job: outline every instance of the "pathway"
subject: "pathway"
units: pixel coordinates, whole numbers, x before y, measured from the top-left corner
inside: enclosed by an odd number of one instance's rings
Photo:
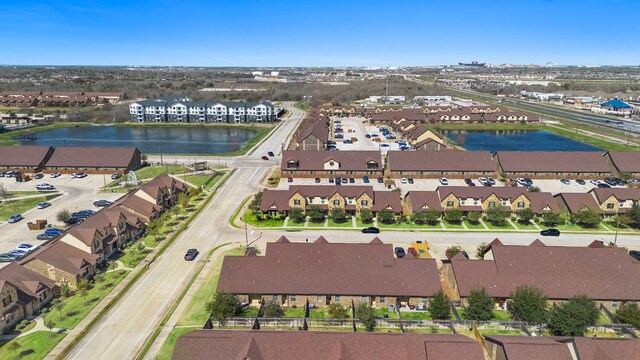
[[[21,337],[26,336],[35,332],[42,331],[61,333],[67,330],[60,328],[52,328],[50,331],[44,324],[44,320],[40,315],[34,319],[30,320],[35,320],[36,324],[33,328],[25,332],[21,333],[17,335],[13,334],[4,335],[0,335],[0,340],[10,340]]]

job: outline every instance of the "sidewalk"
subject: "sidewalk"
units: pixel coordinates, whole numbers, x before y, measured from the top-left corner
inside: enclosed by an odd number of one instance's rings
[[[39,316],[33,319],[36,323],[35,327],[23,333],[16,335],[0,335],[0,340],[11,340],[25,336],[35,332],[42,331],[61,333],[67,330],[60,328],[52,328],[50,331],[44,324],[44,319],[40,316]]]

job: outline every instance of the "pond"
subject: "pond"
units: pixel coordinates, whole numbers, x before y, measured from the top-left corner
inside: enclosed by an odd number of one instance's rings
[[[541,130],[499,130],[495,131],[473,130],[452,130],[443,132],[447,138],[468,150],[483,150],[492,152],[501,151],[604,151],[597,147],[590,145],[545,131]]]
[[[83,126],[71,128],[61,128],[38,133],[36,140],[24,140],[18,139],[22,145],[41,145],[58,147],[65,146],[131,147],[136,147],[143,153],[200,154],[220,154],[237,150],[257,133],[247,128],[225,127],[196,127],[188,126],[184,127],[130,126]]]

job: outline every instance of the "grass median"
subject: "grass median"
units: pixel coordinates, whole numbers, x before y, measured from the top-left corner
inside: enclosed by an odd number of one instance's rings
[[[43,202],[51,200],[61,195],[62,194],[57,194],[47,195],[43,194],[43,196],[16,200],[12,201],[10,200],[0,203],[0,221],[6,221],[8,217],[14,214],[20,214],[31,209],[35,208],[37,204]]]
[[[14,339],[8,342],[2,342],[2,346],[0,348],[0,359],[11,359],[18,358],[22,360],[37,360],[42,359],[67,335],[64,333],[58,333],[46,331],[38,331],[26,336]],[[9,343],[17,343],[20,345],[18,349],[14,351],[9,350]]]

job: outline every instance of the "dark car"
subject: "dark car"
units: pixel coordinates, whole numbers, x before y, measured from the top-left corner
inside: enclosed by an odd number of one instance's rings
[[[321,181],[321,179],[319,178],[315,178],[315,183],[320,183]]]
[[[197,249],[193,248],[194,249],[189,249],[184,256],[184,259],[188,261],[191,261],[195,259],[199,253],[199,252]]]
[[[614,186],[618,183],[615,178],[608,177],[604,179],[604,182],[612,186]]]
[[[122,175],[119,173],[115,173],[111,175],[111,179],[114,180],[115,180],[121,177]]]
[[[557,229],[545,229],[547,230],[543,230],[539,233],[543,236],[558,236],[560,235],[560,231]]]
[[[610,185],[606,183],[599,183],[598,182],[597,187],[602,188],[611,188],[611,185]]]
[[[49,234],[43,233],[38,235],[37,235],[36,239],[39,240],[46,241],[51,240],[57,237],[56,235]]]
[[[405,257],[406,254],[404,248],[400,247],[395,247],[394,251],[395,255],[399,258],[401,258]]]
[[[367,176],[363,176],[363,178],[362,178],[364,183],[369,183],[369,177]]]
[[[353,178],[349,178],[349,183],[355,183],[355,179]]]
[[[269,157],[267,156],[262,156],[262,160],[269,160]]]
[[[412,178],[408,178],[408,183],[410,184],[414,184],[414,179]]]
[[[269,151],[268,154],[268,156],[273,156],[271,157],[275,156],[273,152],[271,151]]]
[[[633,250],[629,252],[629,255],[635,259],[640,261],[640,251],[637,250]]]
[[[60,229],[56,228],[47,228],[44,233],[48,235],[50,235],[57,236],[63,233],[64,231]]]
[[[34,178],[36,179],[40,179],[44,178],[44,175],[41,173],[37,173],[39,174],[35,174]]]
[[[329,179],[329,183],[334,183],[334,181],[335,183],[334,178],[330,177]]]
[[[472,180],[473,179],[467,178],[463,180],[465,181],[464,182],[469,186],[474,186],[474,184]]]
[[[372,234],[376,234],[380,233],[380,232],[379,228],[375,227],[369,227],[362,229],[362,233],[364,233],[368,234],[368,233]]]
[[[112,202],[107,200],[98,200],[93,202],[93,205],[97,207],[104,207],[108,206],[112,204]]]
[[[290,183],[294,181],[293,178],[288,178],[287,182],[288,181]]]
[[[580,185],[584,185],[586,184],[585,180],[581,179],[576,179],[575,182]]]
[[[67,220],[65,222],[66,225],[71,225],[79,223],[85,220],[83,219],[85,218],[81,218],[76,216],[72,216]]]
[[[385,180],[381,177],[378,177],[377,180],[378,183],[383,183],[384,181]]]

